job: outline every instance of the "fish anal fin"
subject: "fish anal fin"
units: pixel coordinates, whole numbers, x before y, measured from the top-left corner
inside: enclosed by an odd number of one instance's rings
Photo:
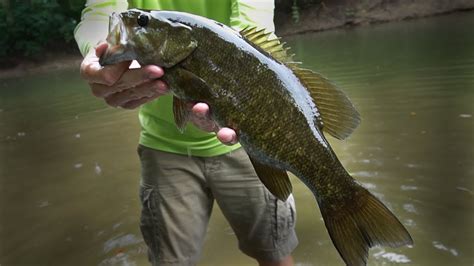
[[[177,127],[180,132],[183,133],[186,127],[187,122],[189,122],[191,113],[188,107],[186,102],[180,99],[175,96],[173,96],[173,108],[174,120]]]
[[[287,173],[285,170],[278,169],[259,162],[259,161],[251,157],[250,158],[253,166],[259,178],[264,185],[274,196],[283,201],[286,201],[292,191],[292,186]]]
[[[360,123],[361,120],[360,115],[344,92],[328,80],[321,75],[308,69],[301,68],[296,64],[290,64],[288,65],[308,90],[321,115],[322,125],[323,130],[327,132],[334,137],[338,139],[345,139],[355,130]]]

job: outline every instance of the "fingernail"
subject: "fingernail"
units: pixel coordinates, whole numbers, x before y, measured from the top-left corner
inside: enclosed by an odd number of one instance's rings
[[[227,128],[222,128],[218,133],[218,138],[224,143],[230,145],[237,143],[237,137],[235,132],[234,131],[230,132],[232,130]]]
[[[232,134],[231,135],[230,140],[228,142],[229,144],[233,144],[237,143],[237,137],[235,133],[234,133]]]
[[[166,83],[160,80],[161,81],[157,81],[157,92],[162,93],[164,93],[168,91],[168,88]]]
[[[196,117],[200,119],[206,119],[207,117],[207,113],[203,112],[200,110],[197,111],[193,109],[193,112]]]
[[[197,117],[202,119],[205,118],[206,118],[206,114],[201,112],[194,112],[194,113]]]
[[[147,70],[148,72],[149,70],[148,77],[148,78],[152,79],[161,78],[159,77],[163,76],[163,70],[160,68],[156,66],[149,66]]]
[[[209,113],[209,109],[208,105],[204,103],[198,102],[193,107],[193,113],[200,117],[207,117]]]

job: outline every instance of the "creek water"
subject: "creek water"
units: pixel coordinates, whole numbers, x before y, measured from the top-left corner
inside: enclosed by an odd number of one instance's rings
[[[350,173],[389,206],[411,233],[415,242],[414,246],[399,248],[375,248],[370,251],[369,265],[391,265],[397,263],[411,265],[474,265],[474,235],[474,141],[474,13],[470,12],[417,20],[338,30],[293,37],[287,40],[303,65],[322,73],[346,91],[362,115],[362,123],[349,139],[344,141],[329,139],[337,155]],[[139,207],[138,196],[139,164],[135,153],[139,130],[136,111],[126,111],[109,108],[91,95],[87,86],[79,77],[78,71],[58,71],[47,74],[28,75],[21,78],[0,80],[0,265],[147,265],[146,249],[138,228]],[[293,178],[298,217],[296,226],[300,243],[294,254],[296,265],[342,265],[341,261],[327,234],[314,198],[302,183]],[[236,238],[216,205],[207,235],[200,265],[255,265],[253,261],[238,251]]]

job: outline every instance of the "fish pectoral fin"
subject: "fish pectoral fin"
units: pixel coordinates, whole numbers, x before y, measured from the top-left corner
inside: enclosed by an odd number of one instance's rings
[[[178,129],[181,133],[185,133],[184,132],[187,122],[189,122],[191,113],[188,107],[186,102],[180,99],[175,96],[173,96],[173,108],[174,120],[176,125]]]
[[[274,196],[283,201],[286,201],[292,191],[292,185],[289,179],[287,172],[284,170],[279,169],[263,164],[256,160],[251,157],[250,158],[253,166],[259,178],[264,185]]]
[[[322,125],[320,125],[322,129],[334,137],[341,140],[347,138],[357,127],[360,123],[361,120],[360,115],[344,92],[328,80],[321,75],[310,70],[293,65],[290,67],[303,84],[309,91],[311,96],[315,103],[321,115]]]
[[[199,99],[203,97],[205,98],[209,96],[211,89],[207,83],[203,79],[192,72],[180,67],[175,67],[166,69],[166,75],[161,78],[168,84],[171,91],[176,95],[185,95],[186,99],[191,99],[195,101],[199,101]]]
[[[191,119],[192,112],[190,107],[188,105],[189,102],[199,102],[204,96],[204,100],[208,95],[205,94],[210,91],[210,89],[206,82],[193,73],[185,69],[178,67],[174,67],[166,70],[167,74],[162,79],[167,83],[171,91],[175,95],[173,98],[173,112],[176,125],[181,132],[184,132],[186,125]],[[186,99],[180,99],[181,95]]]

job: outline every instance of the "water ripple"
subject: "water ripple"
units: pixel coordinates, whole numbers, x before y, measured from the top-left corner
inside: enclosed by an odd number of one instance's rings
[[[400,186],[401,190],[405,191],[409,191],[418,190],[418,187],[413,185],[402,185]]]
[[[440,242],[438,241],[433,241],[432,243],[433,245],[436,249],[446,251],[450,253],[454,256],[458,256],[459,254],[457,250],[453,248],[449,248]]]
[[[135,235],[133,234],[128,234],[126,235],[119,236],[108,240],[104,243],[104,247],[103,248],[104,252],[107,253],[114,249],[118,248],[122,248],[128,246],[134,245],[143,242],[143,240]]]
[[[414,205],[410,203],[406,203],[408,204],[404,204],[403,207],[404,210],[410,213],[413,213],[418,214],[418,213]]]
[[[392,252],[386,252],[386,251],[382,249],[382,250],[378,252],[373,255],[376,259],[380,259],[382,258],[388,260],[389,262],[402,263],[410,263],[411,261],[406,255],[394,253]]]
[[[119,253],[114,256],[110,258],[105,259],[99,264],[100,266],[113,265],[131,266],[135,266],[137,265],[134,261],[130,261],[129,255],[125,253]]]

